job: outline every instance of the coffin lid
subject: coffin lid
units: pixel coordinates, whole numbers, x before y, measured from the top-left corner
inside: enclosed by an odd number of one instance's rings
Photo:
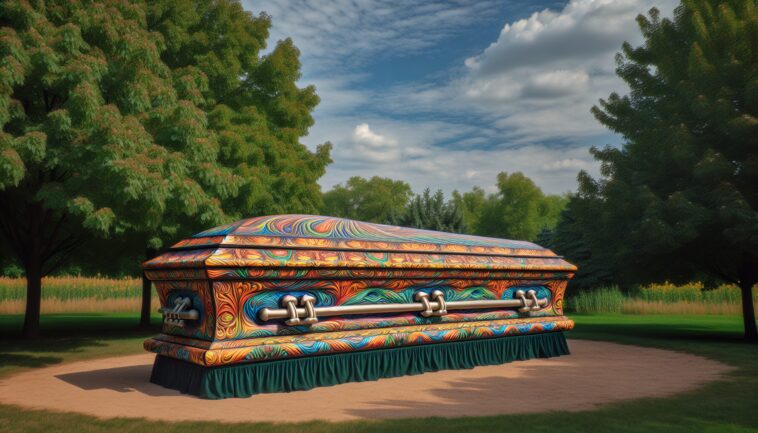
[[[576,267],[547,249],[530,242],[483,237],[377,224],[332,217],[309,215],[275,215],[246,219],[207,230],[179,242],[163,254],[142,264],[145,269],[215,267],[387,268],[533,269],[538,270],[575,271]]]

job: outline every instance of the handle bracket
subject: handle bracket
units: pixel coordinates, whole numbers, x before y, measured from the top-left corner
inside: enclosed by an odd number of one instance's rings
[[[176,326],[184,327],[187,320],[197,320],[199,317],[199,312],[195,309],[190,309],[192,302],[189,297],[178,297],[174,300],[174,304],[173,308],[164,307],[157,310],[163,315],[165,324]]]
[[[530,313],[547,306],[549,302],[547,298],[539,299],[535,290],[516,290],[514,299],[502,300],[445,301],[444,292],[440,290],[434,290],[431,294],[421,291],[415,293],[413,303],[330,306],[319,307],[315,306],[316,298],[308,294],[302,296],[299,300],[294,295],[286,295],[281,298],[282,309],[262,308],[259,314],[259,320],[264,321],[275,319],[286,319],[284,323],[290,326],[294,326],[303,324],[310,325],[318,322],[319,317],[372,314],[412,312],[419,312],[422,317],[440,317],[448,314],[448,310],[467,310],[501,308],[516,309],[521,313]]]

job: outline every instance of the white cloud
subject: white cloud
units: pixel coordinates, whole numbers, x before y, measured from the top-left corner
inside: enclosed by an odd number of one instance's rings
[[[354,141],[363,145],[378,149],[389,147],[395,147],[397,143],[394,139],[388,138],[371,131],[369,124],[363,123],[356,126],[353,132]]]
[[[429,186],[432,190],[441,189],[447,193],[456,189],[464,191],[478,185],[489,191],[493,188],[498,173],[502,171],[512,172],[520,171],[532,178],[545,192],[560,193],[575,189],[576,172],[584,168],[594,175],[598,174],[597,165],[584,147],[565,148],[542,145],[529,145],[513,147],[504,142],[493,148],[482,148],[458,146],[457,142],[487,134],[491,131],[462,123],[452,123],[432,121],[403,121],[372,118],[363,122],[351,117],[342,117],[317,124],[308,139],[312,144],[324,141],[326,137],[337,137],[333,154],[334,162],[319,183],[327,190],[353,176],[381,176],[406,181],[418,192]],[[444,147],[438,146],[441,141],[449,144]],[[384,132],[392,130],[392,137]]]
[[[633,44],[642,43],[635,17],[656,5],[664,15],[669,15],[679,0],[571,0],[561,11],[545,10],[504,25],[498,38],[478,54],[466,59],[464,73],[444,84],[414,83],[397,86],[380,100],[394,111],[408,113],[442,113],[449,116],[474,114],[499,131],[500,138],[514,146],[555,142],[588,148],[588,142],[618,142],[619,138],[613,135],[591,115],[590,108],[612,92],[625,93],[629,90],[615,74],[615,55],[625,40]]]
[[[552,71],[542,72],[533,77],[524,87],[522,91],[523,95],[529,97],[552,98],[572,94],[583,93],[587,88],[589,80],[589,76],[587,72],[583,70],[554,70]]]
[[[549,9],[534,13],[528,18],[505,24],[497,40],[480,54],[466,60],[466,66],[479,75],[500,74],[504,71],[567,62],[574,63],[578,60],[593,58],[599,54],[616,52],[623,40],[639,40],[639,33],[634,18],[640,13],[646,12],[654,4],[649,0],[571,0],[560,13]]]
[[[641,38],[635,17],[656,5],[665,13],[670,13],[678,0],[572,0],[559,12],[548,10],[535,13],[528,18],[505,24],[498,38],[479,54],[466,60],[467,73],[453,85],[468,103],[490,117],[494,125],[503,129],[506,137],[517,143],[537,143],[552,140],[568,141],[577,144],[590,138],[608,134],[607,130],[593,118],[589,110],[601,98],[607,97],[611,92],[626,92],[625,84],[615,75],[615,55],[624,41],[639,45]]]
[[[545,171],[554,171],[567,170],[575,172],[578,170],[591,168],[591,166],[585,158],[585,160],[574,158],[568,158],[566,159],[562,159],[549,162],[542,165],[542,169]]]
[[[378,134],[371,130],[367,123],[363,123],[356,126],[353,131],[352,137],[354,146],[354,158],[374,162],[387,162],[396,161],[400,156],[400,152],[397,145],[397,141],[389,137]]]
[[[320,182],[327,189],[351,176],[384,176],[407,181],[419,192],[426,187],[466,190],[477,184],[491,191],[499,171],[522,171],[547,192],[556,193],[574,189],[577,170],[585,169],[597,175],[597,165],[588,152],[588,146],[620,141],[590,115],[590,107],[613,92],[627,93],[625,85],[615,74],[614,56],[625,40],[638,45],[641,40],[635,17],[655,6],[668,16],[679,0],[571,0],[560,9],[549,9],[503,23],[498,38],[449,70],[439,72],[435,79],[390,82],[378,87],[363,65],[383,59],[391,61],[428,50],[446,50],[439,43],[468,25],[490,19],[491,2],[419,3],[371,0],[285,0],[246,4],[254,11],[266,10],[273,18],[272,39],[291,36],[302,53],[304,84],[315,84],[322,101],[315,113],[316,123],[304,141],[309,147],[328,140],[334,144],[333,162]]]

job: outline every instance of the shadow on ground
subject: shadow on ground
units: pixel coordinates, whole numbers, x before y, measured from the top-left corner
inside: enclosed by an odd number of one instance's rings
[[[84,390],[107,389],[122,393],[131,392],[137,392],[151,396],[176,396],[178,392],[157,386],[149,382],[152,366],[150,363],[138,365],[103,369],[81,372],[58,375],[54,377]],[[189,395],[188,398],[196,398]]]
[[[119,340],[142,339],[160,332],[159,321],[154,320],[152,326],[148,328],[138,327],[138,317],[133,315],[79,314],[58,314],[54,315],[42,315],[40,338],[28,340],[21,337],[23,315],[0,315],[0,371],[5,367],[42,367],[59,363],[68,358],[70,354],[102,349]],[[139,350],[140,344],[134,345]]]

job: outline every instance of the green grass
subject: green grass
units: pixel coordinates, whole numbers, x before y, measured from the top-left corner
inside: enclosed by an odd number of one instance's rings
[[[17,337],[21,331],[23,320],[23,315],[0,315],[0,377],[24,369],[48,366],[48,365],[97,357],[117,356],[141,351],[143,340],[159,331],[160,316],[152,316],[153,329],[140,329],[137,325],[139,321],[138,315],[131,314],[73,314],[43,315],[41,319],[43,338],[32,341],[21,340]]]
[[[736,316],[675,316],[573,315],[578,327],[569,334],[571,338],[603,340],[657,347],[693,353],[715,359],[738,367],[724,379],[698,389],[669,398],[644,399],[612,404],[593,411],[448,419],[437,418],[336,423],[314,422],[298,424],[228,424],[188,422],[180,423],[151,422],[132,419],[103,420],[81,415],[25,410],[10,406],[0,406],[0,432],[40,432],[61,431],[94,432],[231,432],[375,432],[428,431],[437,433],[478,431],[537,432],[710,432],[758,432],[758,346],[741,341],[741,319]],[[3,338],[0,376],[26,367],[20,365],[25,357],[37,358],[35,367],[73,360],[141,351],[141,341],[149,332],[135,330],[136,316],[84,316],[64,315],[44,318],[43,331],[47,336],[39,342],[30,343],[8,338],[9,331],[19,326],[20,317],[0,317],[0,328]]]

